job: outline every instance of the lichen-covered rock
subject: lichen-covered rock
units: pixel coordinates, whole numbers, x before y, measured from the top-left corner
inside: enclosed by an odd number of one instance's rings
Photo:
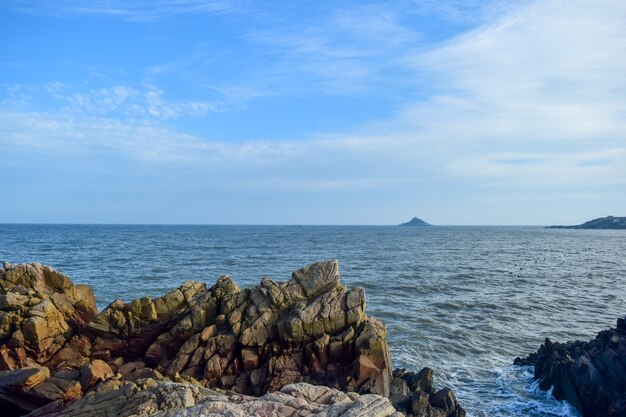
[[[186,384],[148,380],[142,380],[135,383],[126,383],[117,390],[89,393],[81,400],[63,409],[54,404],[31,413],[28,417],[86,416],[123,416],[194,417],[207,416],[239,417],[256,416],[294,417],[304,415],[324,417],[400,417],[387,398],[376,395],[360,395],[352,393],[347,394],[334,389],[302,383],[285,386],[279,391],[266,394],[260,398],[217,391]]]
[[[539,379],[541,388],[545,390],[553,388],[552,392],[555,398],[568,401],[586,417],[611,417],[626,416],[626,318],[618,319],[616,328],[600,332],[595,339],[588,342],[576,341],[563,344],[546,339],[538,351],[525,358],[517,358],[514,364],[535,366],[535,378]]]

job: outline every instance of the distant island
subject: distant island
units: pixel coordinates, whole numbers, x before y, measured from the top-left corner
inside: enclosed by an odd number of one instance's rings
[[[432,226],[431,224],[427,223],[420,219],[416,217],[413,217],[409,222],[403,223],[398,226]]]
[[[565,229],[626,229],[626,217],[620,217],[608,216],[606,217],[598,218],[584,223],[579,225],[569,226],[550,226],[546,228]]]

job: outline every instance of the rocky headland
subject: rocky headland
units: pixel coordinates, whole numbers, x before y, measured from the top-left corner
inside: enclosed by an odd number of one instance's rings
[[[94,294],[87,285],[74,285],[68,277],[50,267],[37,264],[5,265],[0,270],[0,406],[4,415],[61,416],[128,416],[132,415],[185,416],[215,415],[232,416],[256,415],[261,416],[400,416],[461,417],[466,414],[449,388],[435,389],[432,382],[433,372],[427,367],[417,373],[393,369],[384,324],[366,315],[364,289],[341,286],[337,261],[329,261],[308,266],[294,272],[287,282],[277,282],[264,277],[258,286],[241,289],[226,275],[209,288],[202,282],[188,281],[164,296],[154,299],[146,297],[127,303],[115,301],[98,314]]]
[[[589,221],[579,225],[569,226],[550,226],[546,228],[561,229],[626,229],[626,217],[622,217],[606,216],[608,217],[599,218]]]
[[[599,332],[595,339],[587,342],[579,341],[560,343],[546,339],[538,351],[525,358],[517,358],[514,364],[535,366],[534,376],[540,381],[540,387],[544,390],[553,389],[552,393],[555,398],[567,401],[574,406],[586,417],[626,417],[626,319],[618,319],[616,328]]]

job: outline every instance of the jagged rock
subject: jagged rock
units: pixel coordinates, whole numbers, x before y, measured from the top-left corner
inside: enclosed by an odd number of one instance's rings
[[[388,395],[391,365],[384,324],[365,315],[365,294],[362,288],[348,289],[341,285],[336,261],[311,265],[294,272],[290,281],[283,283],[264,278],[259,286],[241,290],[229,277],[221,277],[211,289],[200,283],[190,282],[158,299],[143,298],[127,304],[115,301],[88,325],[84,333],[92,338],[92,356],[108,361],[120,356],[125,361],[143,360],[149,366],[169,377],[179,375],[192,378],[207,386],[226,388],[243,393],[259,395],[291,383],[304,381],[335,386],[342,389]],[[126,367],[117,370],[123,374]]]
[[[403,379],[393,377],[390,383],[390,392],[389,399],[396,409],[400,409],[407,410],[410,408],[410,402],[411,392],[407,384]]]
[[[112,407],[104,415],[179,413],[182,408],[191,413],[226,412],[243,415],[257,406],[275,407],[276,415],[293,415],[301,406],[328,415],[388,416],[396,412],[390,401],[378,396],[389,397],[391,383],[394,402],[411,412],[413,394],[418,390],[426,396],[425,410],[433,416],[462,416],[463,410],[447,392],[433,396],[432,371],[425,369],[418,374],[404,373],[392,381],[390,356],[384,324],[366,315],[364,289],[341,286],[337,261],[330,261],[311,265],[294,272],[288,282],[277,282],[265,277],[258,286],[241,289],[226,275],[211,286],[191,281],[157,299],[145,297],[126,303],[115,301],[95,317],[95,300],[89,288],[72,284],[68,278],[50,268],[39,265],[6,265],[0,277],[0,406],[15,406],[24,412],[45,405],[35,412],[44,415],[59,413],[79,413],[90,407]],[[211,400],[201,404],[205,397],[217,393],[207,387],[229,390],[238,400]],[[311,383],[362,394],[343,394],[339,391],[296,383]],[[269,393],[260,400],[240,395],[261,395]],[[322,397],[334,402],[320,403]],[[250,403],[241,409],[244,400]]]
[[[4,270],[0,275],[0,346],[0,370],[14,370],[24,367],[45,364],[52,355],[59,351],[68,340],[94,318],[96,311],[95,299],[90,288],[84,285],[74,285],[70,279],[52,268],[36,263],[13,266],[6,264]]]
[[[454,413],[456,409],[457,403],[456,398],[451,389],[446,387],[436,392],[430,396],[429,402],[432,407],[440,409],[444,411],[445,415],[450,415]]]
[[[31,413],[29,417],[85,416],[129,416],[134,415],[168,417],[182,416],[195,417],[211,415],[229,417],[261,416],[294,417],[303,415],[333,417],[401,417],[385,397],[369,394],[360,396],[353,393],[347,394],[331,388],[299,383],[286,386],[277,392],[266,394],[260,398],[226,393],[200,387],[170,382],[157,382],[149,379],[127,384],[114,391],[88,393],[83,399],[61,410],[54,404]]]
[[[525,358],[517,358],[514,364],[535,367],[535,378],[540,379],[540,387],[545,390],[553,388],[552,392],[555,398],[568,401],[586,417],[609,417],[626,416],[626,319],[618,319],[616,328],[600,332],[595,339],[588,342],[576,341],[562,344],[547,339],[537,352]]]
[[[402,379],[406,382],[410,390],[414,392],[421,391],[428,392],[432,392],[433,388],[433,370],[426,367],[416,374],[417,373],[411,372],[407,372],[402,375]]]
[[[420,372],[416,373],[412,372],[407,372],[403,369],[397,369],[393,371],[393,378],[391,382],[392,394],[390,398],[396,409],[416,417],[464,417],[466,414],[465,410],[459,405],[455,396],[451,390],[447,387],[435,392],[433,386],[433,370],[429,368],[423,368]]]

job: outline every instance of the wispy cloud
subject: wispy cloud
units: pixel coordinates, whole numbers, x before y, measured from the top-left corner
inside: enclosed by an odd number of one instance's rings
[[[586,2],[573,1],[566,4],[560,1],[536,2],[500,19],[496,22],[463,35],[428,53],[411,57],[416,69],[445,89],[439,97],[455,99],[445,104],[451,109],[457,108],[459,113],[483,119],[473,129],[498,137],[528,141],[564,140],[569,141],[582,138],[621,136],[626,126],[623,117],[626,105],[622,92],[626,89],[626,6],[623,2],[608,0],[590,5]]]
[[[200,117],[220,110],[226,103],[210,102],[199,100],[170,100],[165,97],[165,92],[160,89],[150,85],[140,88],[121,85],[87,89],[79,88],[56,81],[52,81],[43,86],[31,85],[5,85],[6,98],[0,102],[0,107],[11,109],[23,108],[35,102],[54,100],[57,104],[56,108],[59,112],[72,115],[99,116],[110,115],[129,118],[150,118],[161,121],[172,120],[187,117]]]
[[[231,180],[280,188],[278,178],[290,178],[285,183],[332,189],[413,183],[426,175],[479,186],[502,187],[524,184],[550,188],[568,183],[587,188],[596,182],[626,184],[626,3],[615,0],[595,2],[550,0],[527,3],[505,14],[441,44],[423,45],[419,31],[407,28],[396,12],[364,8],[353,14],[335,13],[323,26],[291,24],[278,31],[263,27],[249,34],[252,39],[281,51],[274,65],[255,74],[261,79],[274,77],[287,92],[285,78],[308,72],[316,76],[311,85],[297,88],[322,88],[347,94],[394,85],[409,91],[396,116],[354,128],[352,134],[317,133],[304,140],[231,142],[226,138],[184,134],[173,123],[179,118],[204,115],[220,109],[220,104],[166,100],[166,94],[155,87],[110,86],[71,94],[52,84],[49,91],[65,106],[57,112],[40,112],[12,109],[0,114],[1,142],[68,151],[96,152],[103,148],[144,160],[178,162],[184,165],[239,173]],[[215,87],[224,95],[260,97],[263,92],[253,87],[232,88],[227,85]],[[419,100],[410,95],[412,91],[423,93]],[[396,70],[403,76],[388,76]]]
[[[480,155],[470,155],[447,163],[447,169],[459,176],[468,174],[475,178],[480,178],[482,184],[492,187],[499,186],[515,186],[521,184],[533,184],[538,187],[588,187],[599,184],[605,185],[616,184],[626,185],[626,147],[595,151],[588,151],[517,153],[487,153]]]
[[[223,13],[232,10],[238,2],[234,0],[177,0],[173,1],[161,0],[136,0],[132,1],[116,0],[95,0],[91,1],[81,0],[68,0],[61,2],[50,0],[7,0],[2,7],[25,13],[50,15],[60,17],[80,15],[99,15],[136,21],[150,21],[176,15],[192,14]]]
[[[17,62],[0,62],[0,68],[11,68],[13,69],[17,68],[22,69],[27,67],[27,65],[23,63]]]
[[[307,93],[344,94],[359,93],[364,90],[371,91],[377,87],[398,85],[392,73],[403,69],[403,65],[398,66],[395,58],[422,41],[421,31],[402,19],[404,7],[401,1],[382,4],[370,4],[365,2],[343,8],[339,7],[314,12],[312,17],[303,21],[295,21],[290,17],[274,13],[266,25],[262,25],[248,35],[250,40],[274,51],[272,64],[267,67],[269,77],[283,83],[305,77],[313,81],[308,87]],[[303,86],[298,84],[297,89],[301,90]]]
[[[112,118],[94,117],[87,117],[69,114],[38,112],[23,112],[1,111],[0,116],[0,135],[5,146],[30,148],[56,154],[71,156],[79,154],[85,155],[98,154],[104,151],[134,159],[158,161],[187,161],[200,150],[206,156],[223,153],[224,147],[171,129],[161,124],[144,121],[124,121]]]

